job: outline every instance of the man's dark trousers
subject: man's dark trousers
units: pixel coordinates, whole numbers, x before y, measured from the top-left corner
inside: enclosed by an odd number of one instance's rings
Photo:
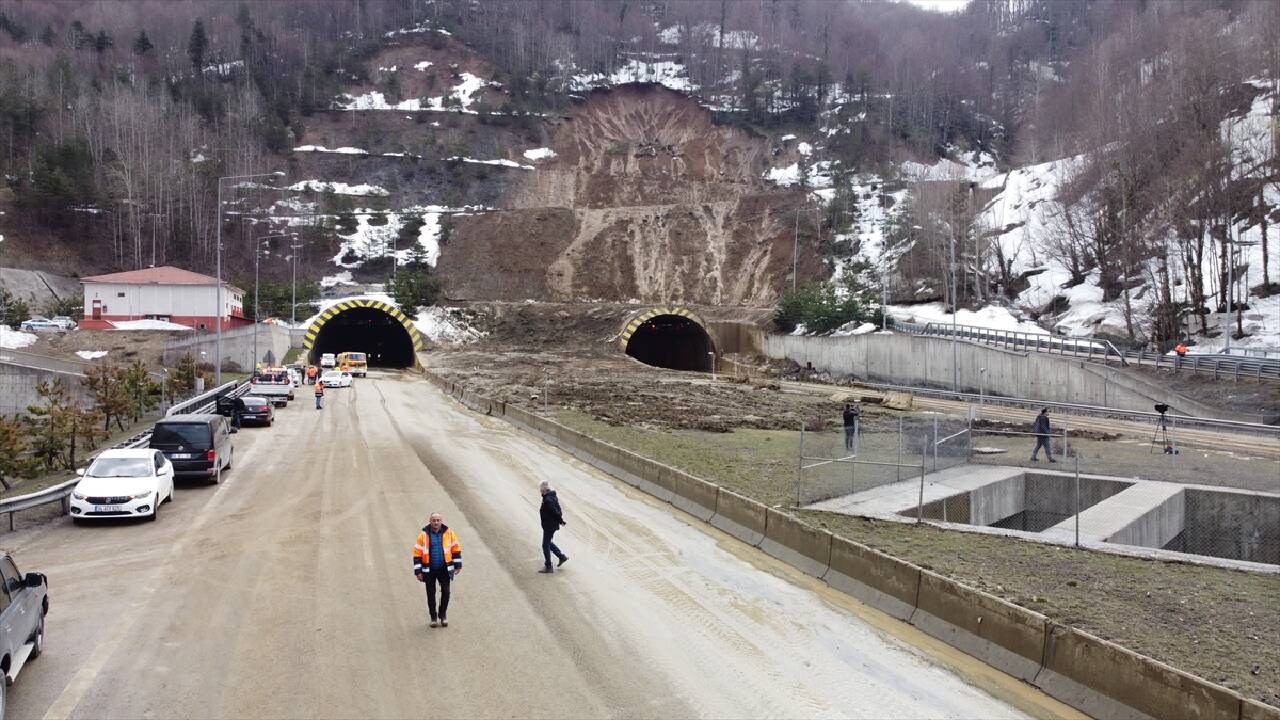
[[[429,613],[432,620],[447,618],[447,612],[450,596],[450,577],[448,567],[428,569],[425,573],[425,581]],[[436,595],[436,585],[438,581],[440,585],[440,597],[439,612],[437,616]]]
[[[543,528],[542,548],[544,556],[545,567],[552,567],[551,556],[553,554],[558,558],[563,559],[564,555],[552,540],[557,529],[551,529]]]
[[[847,425],[844,427],[845,439],[845,449],[851,449],[853,448],[856,429],[856,425]]]
[[[1053,461],[1051,443],[1051,437],[1047,435],[1037,435],[1037,442],[1032,454],[1033,460],[1037,455],[1042,447],[1043,448],[1048,459]]]

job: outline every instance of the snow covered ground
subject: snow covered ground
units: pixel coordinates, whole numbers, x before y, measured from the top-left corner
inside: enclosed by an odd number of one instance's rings
[[[454,344],[464,344],[477,341],[486,335],[470,324],[461,309],[432,306],[420,308],[414,324],[423,336],[437,343]]]
[[[543,147],[541,148],[535,148],[524,151],[523,156],[527,159],[534,161],[553,158],[556,157],[556,153],[552,149]]]
[[[956,324],[961,325],[976,326],[990,329],[1048,335],[1047,331],[1031,321],[1018,318],[1006,308],[998,306],[988,306],[976,311],[961,309],[956,315]],[[916,305],[890,305],[888,309],[889,315],[896,320],[925,324],[930,322],[951,325],[952,315],[942,303],[927,303]]]
[[[0,348],[9,349],[20,349],[34,344],[38,338],[36,334],[17,331],[12,330],[9,325],[0,325]]]
[[[405,99],[393,104],[387,101],[383,92],[373,91],[357,96],[342,93],[334,102],[334,108],[340,110],[391,110],[411,112],[416,111],[457,112],[472,114],[478,113],[470,107],[476,102],[476,94],[490,83],[481,78],[470,73],[463,72],[458,77],[459,81],[446,96]],[[457,102],[451,107],[445,105],[446,97],[452,98]]]
[[[384,197],[389,195],[388,191],[380,187],[368,184],[350,185],[344,182],[336,181],[305,180],[291,185],[289,189],[296,191],[306,191],[356,196],[375,196]]]
[[[118,321],[112,321],[111,324],[115,330],[143,330],[176,331],[191,330],[192,328],[185,325],[159,320],[146,320]]]
[[[94,360],[108,355],[109,351],[76,351],[76,355],[86,360]]]

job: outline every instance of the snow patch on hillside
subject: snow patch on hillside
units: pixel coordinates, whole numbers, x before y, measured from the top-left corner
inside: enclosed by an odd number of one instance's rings
[[[463,311],[457,308],[432,306],[420,308],[414,324],[422,335],[433,342],[448,344],[464,344],[474,342],[484,337],[487,334],[474,327],[467,319]]]
[[[552,149],[543,147],[524,151],[523,156],[527,159],[535,161],[539,160],[552,158],[556,157],[556,153]]]
[[[108,355],[109,351],[92,351],[83,350],[79,351],[76,351],[75,354],[85,360],[94,360]]]
[[[988,306],[975,311],[960,308],[955,318],[957,325],[967,325],[999,330],[1048,335],[1049,333],[1034,322],[1017,317],[1007,308],[1000,306]],[[923,324],[931,322],[939,324],[952,324],[952,315],[943,303],[935,302],[917,305],[901,306],[889,305],[888,314],[896,320]]]
[[[332,149],[317,145],[305,145],[293,148],[293,152],[314,152],[353,155],[369,155],[368,151],[359,148],[351,147],[343,147]]]
[[[326,276],[321,279],[319,284],[322,289],[332,288],[341,285],[355,285],[351,271],[344,271],[334,275]]]
[[[142,319],[144,320],[118,321],[111,321],[114,330],[126,331],[179,331],[192,330],[191,326],[160,320]]]
[[[296,191],[309,191],[313,192],[355,196],[375,196],[384,197],[391,194],[386,190],[377,186],[365,184],[357,185],[350,185],[344,182],[336,181],[305,180],[291,185],[290,189]]]
[[[0,348],[9,349],[20,349],[35,344],[38,338],[34,333],[21,332],[12,330],[9,325],[0,325]]]

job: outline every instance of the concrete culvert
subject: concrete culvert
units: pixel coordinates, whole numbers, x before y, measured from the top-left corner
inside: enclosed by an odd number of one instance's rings
[[[317,363],[324,353],[366,352],[369,367],[411,368],[415,364],[414,341],[406,327],[384,310],[372,307],[354,307],[341,311],[327,320],[318,328],[310,353],[311,362]]]
[[[626,353],[647,365],[679,370],[709,371],[711,366],[714,345],[706,330],[698,323],[690,318],[677,315],[658,315],[644,321],[632,334],[627,342]]]

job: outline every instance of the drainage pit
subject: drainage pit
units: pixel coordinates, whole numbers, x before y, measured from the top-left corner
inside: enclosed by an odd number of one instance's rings
[[[924,519],[1037,533],[1042,532],[1076,515],[1075,481],[1074,477],[1033,474],[1023,474],[980,486],[971,490],[926,503],[920,514]],[[1132,483],[1096,478],[1081,478],[1079,506],[1082,511],[1127,489]],[[904,517],[917,518],[917,508],[913,507],[898,513]]]
[[[1171,493],[1159,504],[1107,539],[1109,543],[1133,545],[1226,559],[1280,565],[1280,495],[1259,494],[1244,491],[1214,490],[1197,487],[1189,487]]]

